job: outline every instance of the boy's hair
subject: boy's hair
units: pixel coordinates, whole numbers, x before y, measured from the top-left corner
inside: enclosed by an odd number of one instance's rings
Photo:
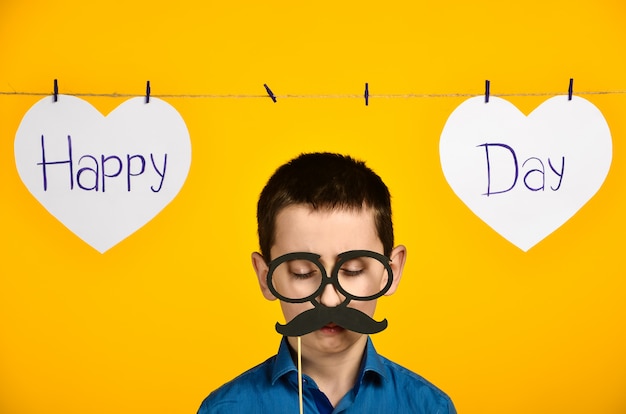
[[[305,204],[316,210],[326,209],[331,210],[347,209],[360,210],[365,207],[370,208],[373,213],[378,236],[383,244],[385,255],[389,255],[393,247],[394,239],[389,190],[380,177],[362,162],[345,155],[330,153],[306,153],[299,156],[278,168],[268,181],[260,195],[257,207],[258,234],[261,253],[267,262],[271,260],[270,249],[274,242],[276,217],[281,210],[290,205]]]

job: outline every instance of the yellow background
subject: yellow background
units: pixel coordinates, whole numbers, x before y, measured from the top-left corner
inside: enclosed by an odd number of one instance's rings
[[[366,160],[387,182],[393,194],[397,240],[409,248],[409,260],[399,292],[381,301],[376,317],[390,320],[389,329],[373,338],[380,352],[428,378],[451,396],[460,413],[494,414],[561,413],[626,414],[626,270],[624,240],[626,229],[626,7],[621,0],[523,1],[355,1],[279,2],[30,1],[0,0],[0,92],[51,92],[54,77],[59,79],[60,94],[143,94],[150,79],[153,95],[259,95],[247,98],[166,98],[184,117],[192,138],[192,165],[186,183],[175,200],[147,225],[103,255],[70,233],[31,196],[17,175],[13,154],[13,138],[23,114],[42,96],[0,94],[0,414],[192,413],[211,390],[277,351],[279,337],[272,325],[282,318],[277,304],[262,299],[248,257],[256,249],[255,200],[264,183],[276,166],[305,150],[343,151]],[[619,93],[581,95],[601,109],[613,134],[613,164],[602,189],[569,221],[526,254],[502,238],[468,210],[447,185],[439,166],[438,140],[448,115],[467,97],[372,97],[367,108],[362,98],[289,98],[284,95],[362,95],[365,81],[373,95],[484,93],[484,79],[490,79],[493,96],[504,96],[527,114],[553,93],[566,93],[570,76],[575,79],[574,91],[623,91]],[[84,98],[106,115],[126,98],[90,96]],[[278,104],[263,96],[266,82],[278,96]]]

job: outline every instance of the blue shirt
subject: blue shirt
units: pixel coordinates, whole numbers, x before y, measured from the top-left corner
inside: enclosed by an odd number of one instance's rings
[[[340,413],[379,414],[397,413],[406,414],[457,414],[453,404],[448,396],[422,377],[379,355],[375,350],[369,337],[357,380],[352,390],[347,393],[334,408],[327,398],[310,377],[303,375],[303,392],[304,414],[336,414]],[[204,400],[197,414],[299,414],[299,406],[297,369],[292,358],[286,338],[282,339],[278,353],[261,364],[247,371],[214,391]]]

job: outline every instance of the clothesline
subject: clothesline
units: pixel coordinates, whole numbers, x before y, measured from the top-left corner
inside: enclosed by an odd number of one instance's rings
[[[370,93],[366,95],[371,99],[423,99],[469,97],[480,96],[480,93]],[[268,98],[269,94],[223,94],[201,93],[183,93],[173,94],[150,94],[150,97],[163,98],[204,99],[245,99]],[[272,94],[277,100],[284,99],[364,99],[364,94],[288,94]],[[119,93],[115,92],[109,93],[83,92],[64,92],[58,93],[79,97],[97,97],[120,98],[140,97],[146,95],[134,93]],[[547,92],[525,92],[491,93],[491,96],[508,97],[523,97],[567,95],[567,91],[555,91]],[[0,96],[53,96],[52,92],[4,91],[0,91]],[[575,91],[573,95],[619,95],[626,94],[626,90],[605,90],[601,91]]]

